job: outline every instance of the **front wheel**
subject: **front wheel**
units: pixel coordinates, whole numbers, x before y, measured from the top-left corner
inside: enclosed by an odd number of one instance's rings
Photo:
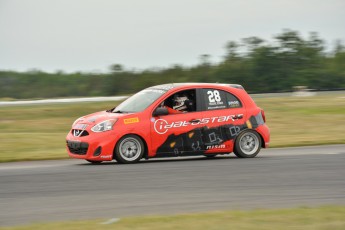
[[[117,162],[122,163],[135,163],[137,162],[143,157],[145,148],[144,145],[143,141],[137,136],[133,135],[128,135],[121,138],[116,146],[114,156]]]
[[[241,133],[237,137],[235,142],[234,153],[237,157],[242,158],[252,158],[256,156],[259,152],[261,148],[261,139],[258,133],[252,130],[246,130]]]

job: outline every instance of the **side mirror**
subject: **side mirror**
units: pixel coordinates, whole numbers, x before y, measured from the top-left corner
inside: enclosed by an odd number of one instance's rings
[[[167,115],[169,114],[168,109],[165,107],[159,107],[153,112],[153,116],[155,117],[158,116]]]

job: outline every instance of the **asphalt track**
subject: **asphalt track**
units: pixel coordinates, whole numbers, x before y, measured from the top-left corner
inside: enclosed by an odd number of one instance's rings
[[[114,162],[97,165],[92,165],[80,160],[71,160],[7,163],[0,164],[0,226],[16,225],[40,222],[102,218],[118,218],[126,216],[160,214],[169,214],[218,210],[269,208],[280,208],[302,206],[311,206],[328,204],[345,205],[345,145],[332,145],[326,146],[262,150],[258,157],[253,159],[239,159],[231,155],[217,157],[213,160],[202,157],[175,158],[151,160],[132,165],[120,165]]]

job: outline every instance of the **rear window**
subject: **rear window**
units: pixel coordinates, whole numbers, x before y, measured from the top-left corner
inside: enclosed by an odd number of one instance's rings
[[[235,96],[234,95],[227,92],[226,93],[225,91],[227,100],[228,108],[238,108],[242,107],[242,104],[240,100]]]

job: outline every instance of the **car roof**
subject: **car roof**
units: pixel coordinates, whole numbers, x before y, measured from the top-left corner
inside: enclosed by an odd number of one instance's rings
[[[170,84],[166,84],[158,85],[150,87],[150,88],[154,89],[158,89],[169,90],[176,88],[180,88],[185,86],[196,87],[217,87],[222,86],[235,88],[240,89],[244,89],[242,85],[237,84],[233,84],[215,83],[168,83]]]

